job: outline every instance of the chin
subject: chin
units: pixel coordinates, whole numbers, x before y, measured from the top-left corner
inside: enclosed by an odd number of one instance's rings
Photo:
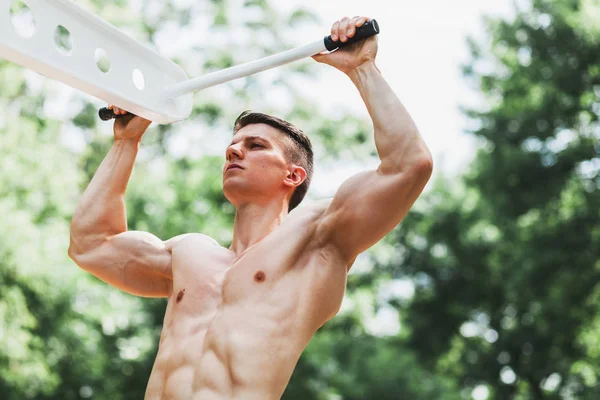
[[[225,198],[237,208],[240,203],[242,199],[252,197],[252,194],[244,184],[240,184],[240,182],[234,182],[230,179],[223,182],[223,193]]]
[[[249,203],[257,203],[263,201],[266,193],[269,193],[269,190],[256,184],[247,184],[247,182],[239,180],[227,179],[223,184],[223,194],[226,199],[237,208],[238,208],[240,204]]]

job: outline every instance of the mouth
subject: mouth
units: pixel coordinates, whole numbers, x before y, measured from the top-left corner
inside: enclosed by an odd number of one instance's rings
[[[236,164],[231,164],[227,167],[226,171],[228,171],[232,169],[243,169],[240,165]]]

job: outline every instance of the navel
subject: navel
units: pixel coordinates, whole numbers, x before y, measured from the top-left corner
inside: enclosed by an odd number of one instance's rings
[[[179,291],[176,298],[176,302],[179,303],[182,299],[184,295],[185,289],[183,289]]]
[[[264,282],[266,278],[265,273],[262,271],[258,271],[254,276],[254,280],[259,283]]]

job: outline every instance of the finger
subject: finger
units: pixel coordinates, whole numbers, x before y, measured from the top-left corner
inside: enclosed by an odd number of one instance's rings
[[[365,24],[370,18],[368,17],[362,16],[364,17],[359,17],[359,18],[355,26],[358,28]]]
[[[317,62],[325,62],[324,60],[325,54],[321,53],[311,56]]]
[[[106,107],[110,110],[113,110],[114,106],[112,105],[108,105],[108,107]]]
[[[320,53],[312,56],[313,59],[318,62],[325,62],[324,59],[325,55],[324,53]]]
[[[124,118],[128,118],[128,121],[132,121],[132,129],[141,131],[145,131],[149,126],[152,122],[152,121],[146,119],[141,117],[131,114],[127,117],[122,117]]]
[[[147,128],[151,125],[152,121],[144,118],[143,117],[139,117],[141,120],[141,122],[145,128]]]
[[[355,27],[356,27],[360,17],[356,16],[355,17],[351,19],[348,25],[347,30],[347,34],[348,38],[349,38],[353,37],[356,31]]]
[[[343,43],[347,41],[347,28],[350,21],[347,17],[345,17],[340,21],[340,25],[338,30],[340,39]]]
[[[332,52],[326,51],[325,52],[313,55],[312,58],[317,62],[329,65],[332,65]]]
[[[337,41],[339,37],[338,33],[339,25],[339,21],[336,21],[333,25],[331,29],[331,37],[333,41]]]

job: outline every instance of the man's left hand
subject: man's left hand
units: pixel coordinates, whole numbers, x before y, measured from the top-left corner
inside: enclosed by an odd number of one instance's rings
[[[340,49],[332,53],[320,54],[313,56],[315,60],[332,66],[347,74],[348,74],[362,65],[366,63],[375,61],[378,48],[376,35]],[[332,40],[337,41],[345,42],[356,34],[356,28],[360,27],[371,18],[365,17],[355,17],[351,19],[344,17],[343,19],[334,23],[331,29]]]

